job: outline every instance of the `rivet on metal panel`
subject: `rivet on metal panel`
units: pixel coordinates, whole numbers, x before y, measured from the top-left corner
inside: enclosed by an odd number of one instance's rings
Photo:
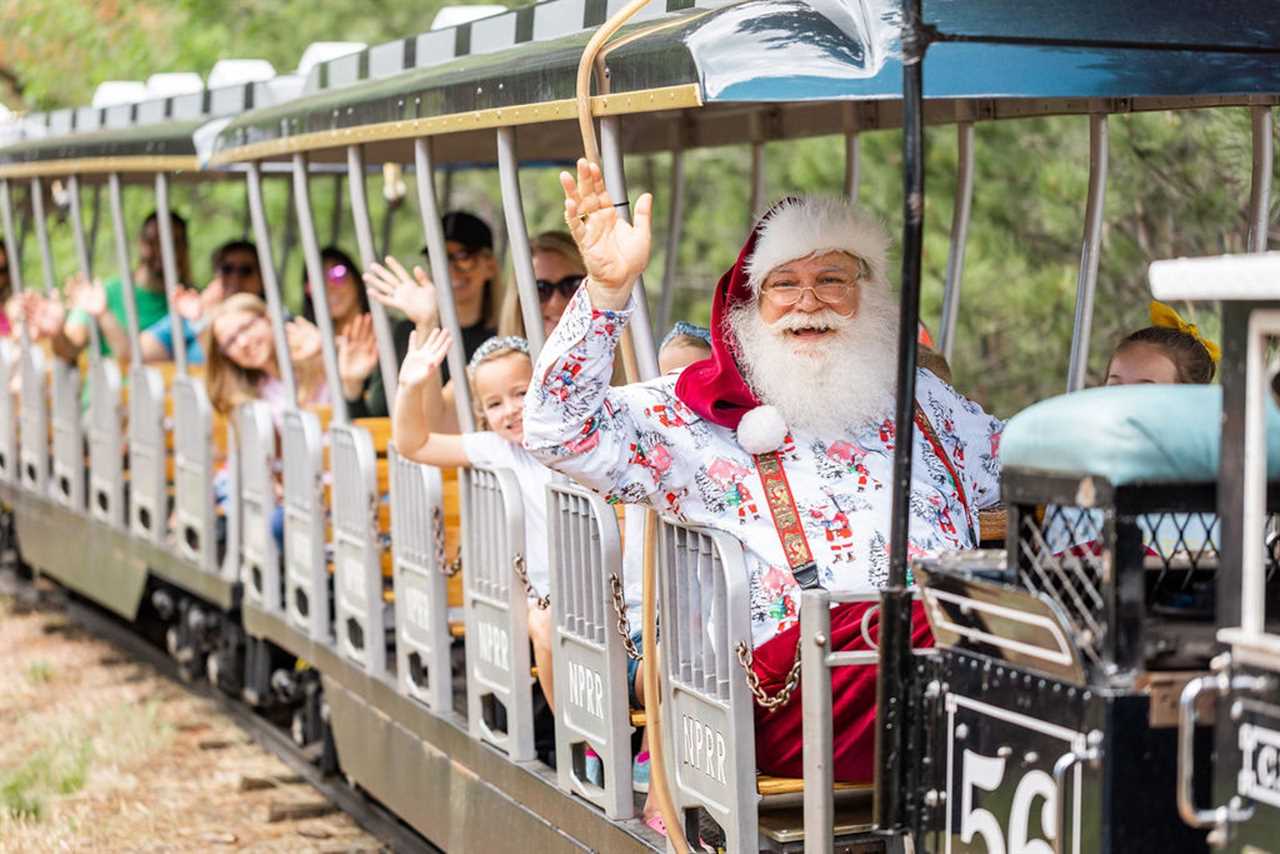
[[[825,633],[819,632],[814,634],[813,640],[815,645],[819,647],[824,647],[827,643],[828,639]]]
[[[1008,745],[1002,745],[996,750],[997,757],[1006,758],[1012,755],[1012,748]]]
[[[955,729],[955,738],[958,740],[964,740],[968,735],[969,730],[967,724],[959,724]]]
[[[1027,766],[1035,764],[1039,759],[1038,753],[1034,751],[1028,751],[1023,758],[1023,764]]]
[[[945,801],[945,793],[939,791],[934,789],[931,789],[925,793],[925,802],[928,807],[935,807]]]

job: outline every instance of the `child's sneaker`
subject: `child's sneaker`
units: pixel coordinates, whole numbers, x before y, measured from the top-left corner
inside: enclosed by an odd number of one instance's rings
[[[585,749],[585,776],[587,781],[593,785],[603,788],[604,784],[603,769],[603,763],[601,757],[589,745]]]
[[[650,785],[650,755],[648,751],[642,751],[633,759],[633,790],[642,793],[648,793]]]

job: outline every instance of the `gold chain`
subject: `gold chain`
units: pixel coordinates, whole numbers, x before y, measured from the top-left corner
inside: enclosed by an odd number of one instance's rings
[[[537,596],[536,591],[531,584],[528,577],[524,556],[517,553],[513,559],[513,569],[517,578],[523,585],[527,597],[532,600],[539,610],[546,610],[550,605],[550,595]]]
[[[799,641],[797,642],[794,662],[783,686],[776,695],[770,697],[760,685],[759,678],[753,668],[753,654],[746,642],[739,642],[737,649],[737,657],[745,672],[747,684],[758,705],[771,713],[788,703],[800,680],[801,668],[801,653]]]
[[[611,573],[610,577],[613,605],[617,619],[617,630],[622,639],[624,648],[629,658],[636,661],[643,661],[643,656],[637,649],[633,640],[626,608],[623,587],[620,577],[617,573]]]
[[[445,577],[452,577],[460,571],[462,562],[460,552],[453,562],[448,561],[445,540],[445,527],[443,519],[443,511],[437,506],[432,508],[432,527],[434,542],[434,553],[436,565]]]

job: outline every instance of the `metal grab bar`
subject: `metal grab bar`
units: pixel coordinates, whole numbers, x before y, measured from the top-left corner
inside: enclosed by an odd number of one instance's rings
[[[1053,773],[1055,805],[1055,836],[1053,842],[1053,854],[1063,854],[1066,836],[1065,829],[1067,816],[1066,803],[1066,777],[1070,770],[1080,763],[1087,762],[1096,767],[1102,756],[1101,745],[1104,736],[1099,730],[1092,730],[1086,738],[1086,747],[1082,750],[1074,750],[1060,757],[1054,765]]]

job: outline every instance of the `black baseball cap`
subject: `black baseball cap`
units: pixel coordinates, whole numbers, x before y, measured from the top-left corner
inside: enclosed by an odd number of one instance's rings
[[[445,214],[442,219],[442,224],[445,240],[459,243],[467,250],[472,252],[484,249],[492,250],[494,244],[492,230],[485,222],[473,214],[462,211],[452,211]],[[429,254],[426,246],[422,250],[423,255]]]

